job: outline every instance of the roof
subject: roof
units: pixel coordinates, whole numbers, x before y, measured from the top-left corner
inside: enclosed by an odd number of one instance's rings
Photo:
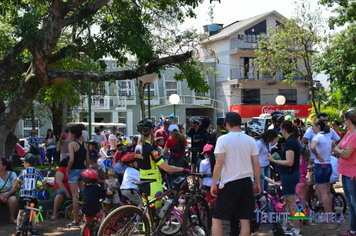
[[[244,20],[236,21],[230,24],[223,28],[220,32],[209,37],[209,39],[205,41],[213,41],[228,37],[233,34],[240,30],[253,25],[259,22],[264,19],[268,16],[272,14],[274,14],[281,18],[286,18],[278,12],[274,10],[249,18]]]

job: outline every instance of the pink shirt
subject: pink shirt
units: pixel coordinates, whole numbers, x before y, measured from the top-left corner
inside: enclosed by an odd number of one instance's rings
[[[349,157],[350,158],[345,159],[339,158],[338,161],[338,167],[337,172],[345,176],[353,178],[356,177],[356,150],[354,150]],[[346,138],[350,135],[350,131],[348,131],[343,138],[340,144],[340,148],[343,149],[347,146],[349,146],[356,149],[356,135],[352,135],[349,139]]]
[[[300,164],[299,171],[300,169],[301,178],[299,182],[302,183],[306,182],[307,168],[307,164],[303,158],[301,156],[300,158]]]

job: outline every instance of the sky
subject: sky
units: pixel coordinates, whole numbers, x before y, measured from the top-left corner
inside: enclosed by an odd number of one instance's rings
[[[215,2],[211,3],[215,6],[214,9],[214,23],[220,23],[225,25],[225,26],[236,21],[246,19],[270,11],[275,10],[287,18],[293,17],[294,13],[295,4],[293,2],[296,0],[221,0],[221,3]],[[199,7],[195,9],[197,15],[196,19],[188,19],[182,28],[189,28],[193,27],[195,28],[202,29],[202,26],[211,23],[210,18],[208,14],[209,10],[209,6],[211,5],[209,0],[204,0],[203,4],[199,5]],[[311,5],[311,9],[317,9],[317,0],[310,0]],[[325,10],[326,15],[330,15]]]
[[[209,0],[204,0],[203,4],[199,5],[199,7],[195,9],[197,15],[196,19],[187,19],[185,23],[180,27],[181,29],[194,28],[198,29],[198,32],[203,33],[203,25],[212,24],[208,13],[209,11],[209,6],[214,4],[213,12],[214,20],[212,22],[222,24],[226,26],[236,21],[245,19],[264,13],[275,10],[286,18],[290,18],[295,16],[295,0],[221,0],[221,3],[215,2],[211,4]],[[311,11],[315,10],[319,7],[321,8],[323,16],[326,20],[331,15],[330,11],[323,6],[319,6],[317,3],[318,0],[309,0]],[[324,87],[328,87],[329,85],[324,74],[316,75],[316,80],[320,80]]]

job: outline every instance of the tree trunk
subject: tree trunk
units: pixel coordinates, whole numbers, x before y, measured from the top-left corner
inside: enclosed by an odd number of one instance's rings
[[[67,109],[63,106],[63,103],[61,103],[53,102],[51,106],[52,120],[53,130],[53,134],[57,137],[61,134],[62,124],[62,110],[63,110]]]
[[[34,109],[33,102],[30,109],[31,113],[31,120],[32,130],[36,130],[35,124],[35,120]]]
[[[66,130],[68,121],[68,96],[69,95],[65,96],[63,103],[62,116],[62,123],[61,132],[64,132]]]
[[[140,103],[141,115],[141,119],[144,119],[145,117],[145,110],[144,95],[144,91],[146,86],[147,85],[142,82],[142,81],[137,78],[135,81],[135,84],[138,91]]]

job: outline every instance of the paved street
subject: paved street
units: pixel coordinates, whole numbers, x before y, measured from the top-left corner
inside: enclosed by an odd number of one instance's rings
[[[331,236],[342,235],[345,231],[349,229],[349,215],[347,210],[345,217],[345,223],[309,223],[306,225],[301,225],[301,231],[303,235]],[[56,221],[53,221],[45,219],[44,222],[40,223],[38,227],[40,235],[65,235],[72,236],[79,235],[80,231],[80,228],[71,228],[69,229],[64,226],[69,222],[68,220],[60,219]],[[257,236],[268,236],[273,235],[269,224],[262,224],[257,232],[250,235]],[[0,235],[2,236],[13,235],[15,230],[14,225],[6,224],[2,223],[0,226]],[[224,221],[224,235],[228,235],[229,231],[229,223]],[[337,183],[334,189],[338,192],[343,192],[341,184]]]

